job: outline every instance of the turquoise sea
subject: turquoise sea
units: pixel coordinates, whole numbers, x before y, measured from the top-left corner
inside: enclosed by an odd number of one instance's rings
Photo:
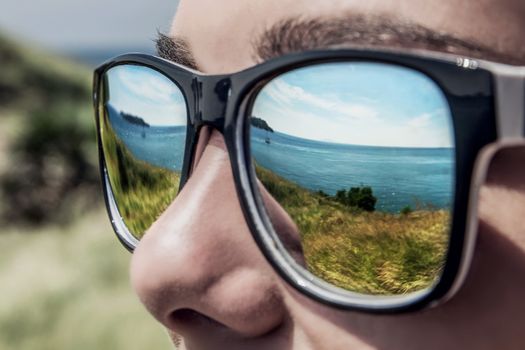
[[[447,208],[451,207],[454,173],[454,148],[412,148],[361,146],[332,143],[308,140],[277,132],[269,132],[251,127],[251,140],[252,154],[258,164],[301,186],[314,191],[321,190],[333,196],[337,190],[360,186],[371,186],[374,194],[378,199],[376,209],[381,211],[398,212],[408,204],[414,209],[419,206],[438,208]]]
[[[454,161],[454,148],[412,148],[363,146],[339,144],[308,140],[276,132],[268,132],[251,126],[251,141],[252,155],[258,164],[299,185],[313,191],[321,190],[331,195],[342,189],[359,186],[371,186],[374,194],[378,199],[375,210],[398,212],[404,207],[408,205],[414,209],[419,206],[437,208],[450,208],[453,195]],[[109,108],[111,121],[114,129],[135,157],[157,166],[179,171],[182,167],[183,149],[185,141],[185,126],[169,127],[145,127],[132,124],[123,119],[118,112]]]

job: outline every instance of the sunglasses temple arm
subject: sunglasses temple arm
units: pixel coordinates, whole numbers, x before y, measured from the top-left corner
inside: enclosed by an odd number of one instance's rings
[[[525,135],[525,70],[521,70],[518,74],[509,70],[501,70],[495,73],[495,96],[496,118],[498,137],[499,141],[506,140],[511,140],[522,139]]]

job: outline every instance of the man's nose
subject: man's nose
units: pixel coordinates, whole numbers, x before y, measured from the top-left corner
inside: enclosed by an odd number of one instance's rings
[[[216,329],[227,330],[242,336],[258,336],[278,327],[284,319],[282,302],[273,272],[258,249],[245,222],[235,190],[229,157],[221,134],[213,131],[202,152],[191,176],[175,200],[146,233],[133,254],[131,269],[132,284],[144,305],[165,326],[184,336]]]

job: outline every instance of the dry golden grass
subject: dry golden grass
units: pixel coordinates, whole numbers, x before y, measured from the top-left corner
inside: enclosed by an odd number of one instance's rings
[[[168,349],[172,347],[165,332],[159,324],[149,316],[135,296],[128,282],[128,268],[130,255],[119,243],[111,229],[106,213],[101,208],[95,212],[88,214],[70,226],[41,228],[30,231],[14,228],[2,233],[2,243],[0,247],[0,284],[2,291],[0,302],[0,349],[34,350],[85,349],[123,349],[128,350],[151,349]]]
[[[405,214],[399,214],[380,212],[367,212],[342,205],[333,199],[311,192],[292,183],[261,167],[257,167],[257,176],[269,191],[286,210],[297,225],[301,234],[301,242],[308,270],[317,276],[338,286],[358,293],[387,295],[408,293],[426,288],[436,281],[440,274],[448,243],[449,225],[449,210],[420,210]]]

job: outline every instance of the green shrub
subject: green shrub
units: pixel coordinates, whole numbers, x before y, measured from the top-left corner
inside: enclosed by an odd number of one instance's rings
[[[336,192],[335,199],[339,202],[347,206],[351,207],[355,207],[365,211],[372,212],[375,210],[375,206],[377,199],[373,194],[372,188],[368,186],[362,187],[352,187],[347,191],[343,189]]]
[[[411,206],[407,205],[408,206],[403,207],[400,212],[403,215],[407,215],[413,212],[413,208],[412,210]]]
[[[7,157],[0,170],[0,216],[2,225],[23,223],[36,224],[69,220],[77,213],[100,202],[101,194],[98,177],[95,136],[90,88],[91,72],[84,67],[73,64],[64,59],[26,48],[0,35],[0,61],[2,65],[0,72],[0,121],[3,127],[1,151],[6,153]]]
[[[81,207],[90,206],[100,199],[100,190],[96,159],[95,132],[90,111],[74,105],[62,104],[50,108],[35,111],[30,114],[16,140],[10,145],[7,169],[0,178],[0,187],[4,203],[10,203],[3,208],[1,215],[4,220],[12,224],[19,222],[37,224],[45,222],[66,220],[72,215],[71,211],[77,204]]]
[[[321,190],[320,190],[316,192],[318,193],[317,194],[322,197],[325,198],[329,198],[329,195],[325,192]]]

